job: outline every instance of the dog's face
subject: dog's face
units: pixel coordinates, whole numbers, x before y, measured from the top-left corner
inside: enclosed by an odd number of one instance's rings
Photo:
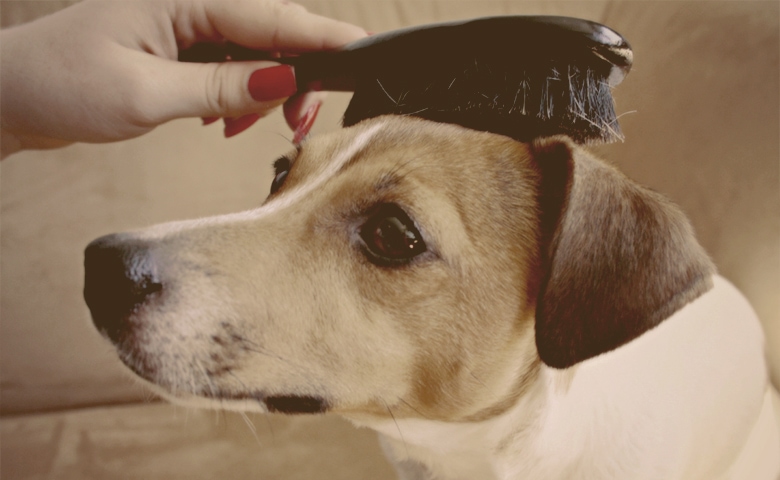
[[[533,328],[538,250],[537,179],[526,147],[506,138],[428,122],[387,118],[316,138],[276,163],[277,175],[268,200],[257,210],[207,219],[162,225],[140,232],[101,239],[87,252],[87,295],[97,325],[114,342],[123,361],[138,374],[178,400],[207,399],[224,407],[269,409],[285,411],[327,410],[402,415],[424,415],[430,418],[464,418],[501,405],[507,393],[523,387],[524,375],[537,367]],[[121,299],[130,289],[141,293],[135,300]]]
[[[97,327],[114,343],[124,363],[168,397],[187,404],[290,413],[331,411],[346,414],[392,415],[447,420],[481,419],[505,410],[532,384],[546,350],[566,349],[561,367],[623,344],[660,321],[655,319],[594,347],[591,342],[583,349],[559,331],[569,325],[558,305],[573,295],[598,298],[598,292],[571,292],[582,273],[568,265],[580,244],[598,253],[621,239],[593,240],[590,232],[570,236],[562,232],[582,230],[583,216],[597,215],[607,206],[588,191],[578,189],[571,145],[559,139],[528,146],[500,136],[404,117],[383,117],[309,141],[276,163],[277,174],[268,200],[257,210],[199,220],[164,224],[147,230],[100,238],[87,248],[85,295]],[[636,259],[623,266],[637,272],[659,244],[651,238],[647,256],[632,246]],[[584,168],[585,178],[595,169],[616,176],[607,166]],[[612,180],[605,180],[609,191],[620,190]],[[626,299],[612,299],[604,304],[626,303]],[[597,205],[574,199],[584,195]],[[656,224],[658,215],[642,212]],[[598,334],[589,329],[578,339]],[[603,222],[598,229],[613,233]]]

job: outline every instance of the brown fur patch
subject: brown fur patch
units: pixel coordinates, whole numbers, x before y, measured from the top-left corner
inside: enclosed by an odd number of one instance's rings
[[[537,142],[534,148],[540,163],[560,155],[561,145],[571,153],[572,172],[570,192],[550,245],[550,269],[541,295],[537,315],[537,346],[545,363],[556,368],[564,368],[623,345],[655,326],[690,301],[711,288],[710,280],[715,268],[695,239],[690,225],[682,213],[663,197],[632,182],[616,170],[575,147],[564,137]]]

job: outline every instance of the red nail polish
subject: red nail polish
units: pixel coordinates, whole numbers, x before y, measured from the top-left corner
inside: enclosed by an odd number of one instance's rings
[[[248,90],[253,99],[257,101],[267,101],[279,99],[291,96],[297,91],[297,89],[293,67],[286,65],[280,65],[257,70],[251,74],[248,83]]]
[[[203,126],[205,126],[213,123],[219,120],[219,117],[202,117]]]
[[[225,118],[224,121],[225,124],[224,133],[225,138],[229,138],[242,132],[254,124],[261,117],[257,114],[249,114],[236,118]]]
[[[295,130],[294,135],[293,144],[299,145],[308,134],[318,114],[321,104],[318,102],[309,107]]]

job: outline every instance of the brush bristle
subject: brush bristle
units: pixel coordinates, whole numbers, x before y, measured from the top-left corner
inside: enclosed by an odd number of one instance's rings
[[[591,66],[547,60],[509,68],[505,59],[492,62],[483,58],[456,62],[457,66],[445,71],[418,65],[413,75],[391,71],[378,72],[374,77],[359,78],[355,94],[344,116],[344,126],[350,126],[364,119],[386,114],[410,115],[435,121],[458,124],[468,128],[502,134],[524,142],[541,137],[564,133],[579,143],[612,142],[623,138],[615,113],[611,89],[606,80],[609,71],[596,71]],[[430,63],[440,66],[448,62],[435,61]]]

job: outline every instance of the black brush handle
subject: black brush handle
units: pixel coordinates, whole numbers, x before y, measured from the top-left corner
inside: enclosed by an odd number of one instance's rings
[[[460,21],[422,25],[381,33],[353,42],[333,51],[304,53],[300,55],[277,58],[266,52],[243,47],[232,43],[218,44],[201,43],[179,53],[179,60],[191,62],[222,62],[229,56],[234,61],[257,60],[270,60],[294,66],[299,91],[312,90],[354,91],[357,77],[371,76],[376,72],[392,70],[407,72],[411,75],[438,65],[447,65],[465,58],[486,56],[508,62],[543,61],[548,58],[563,62],[584,63],[601,72],[611,87],[619,84],[630,70],[633,58],[631,47],[621,35],[606,26],[578,18],[555,16],[499,16]]]
[[[360,45],[363,40],[359,40],[334,51],[304,53],[298,56],[283,56],[275,55],[270,52],[248,48],[231,42],[221,43],[198,43],[180,52],[178,57],[179,61],[196,63],[206,63],[225,62],[228,58],[232,61],[271,61],[294,66],[298,91],[316,90],[341,91],[354,91],[356,83],[355,76],[359,70],[360,57],[371,54],[371,48]],[[352,54],[347,47],[357,47],[357,55]]]

